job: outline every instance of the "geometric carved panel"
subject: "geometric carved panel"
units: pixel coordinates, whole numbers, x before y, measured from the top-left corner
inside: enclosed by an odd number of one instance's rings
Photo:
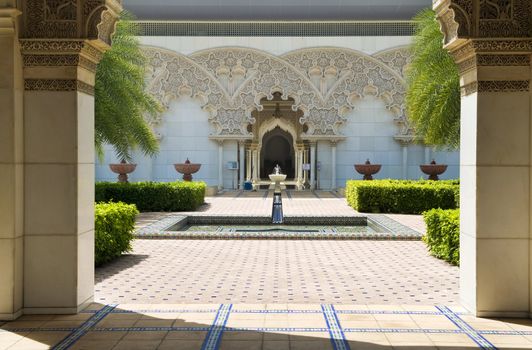
[[[314,48],[297,50],[278,57],[256,49],[236,47],[228,47],[209,49],[185,56],[173,51],[152,47],[144,47],[145,52],[149,60],[147,83],[149,91],[167,107],[171,100],[184,95],[198,99],[203,107],[209,114],[210,120],[216,127],[215,137],[250,137],[247,126],[255,121],[251,114],[255,110],[262,110],[261,98],[274,99],[273,93],[280,92],[283,98],[292,98],[294,102],[292,108],[303,112],[300,122],[308,127],[302,138],[327,138],[341,134],[339,128],[345,121],[345,115],[354,108],[358,99],[368,95],[376,96],[382,99],[387,107],[394,115],[399,128],[398,135],[407,138],[413,134],[405,117],[404,99],[406,90],[403,72],[410,59],[408,49],[403,47],[377,53],[372,56],[353,50],[341,48]],[[155,124],[161,121],[151,120]]]

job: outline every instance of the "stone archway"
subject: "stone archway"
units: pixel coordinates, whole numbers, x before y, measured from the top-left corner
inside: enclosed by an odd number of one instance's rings
[[[0,268],[0,319],[13,319],[24,313],[76,313],[93,300],[94,283],[94,88],[96,67],[104,52],[109,46],[116,21],[122,9],[120,0],[90,0],[53,1],[31,0],[20,1],[6,0],[0,6],[0,95],[2,99],[2,137],[3,145],[0,156],[4,163],[0,181],[0,201],[4,204],[0,224],[3,240],[1,246],[11,253],[4,256]]]
[[[444,38],[443,46],[452,54],[460,74],[461,96],[460,194],[460,287],[461,303],[478,316],[510,317],[531,315],[530,301],[532,297],[530,263],[531,252],[530,205],[532,197],[531,189],[530,144],[531,101],[532,7],[529,0],[514,0],[505,2],[470,0],[438,0],[433,2]]]
[[[260,153],[261,157],[260,162],[260,179],[267,179],[269,174],[273,173],[274,168],[278,163],[281,168],[282,172],[286,174],[288,179],[293,179],[295,176],[295,155],[294,140],[291,134],[277,126],[273,130],[269,131],[264,135],[261,143],[262,147]]]

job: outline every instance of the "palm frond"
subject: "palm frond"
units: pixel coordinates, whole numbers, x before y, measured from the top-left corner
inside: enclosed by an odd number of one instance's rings
[[[97,68],[95,90],[95,148],[101,160],[103,156],[103,144],[107,143],[112,145],[118,158],[131,161],[132,151],[138,149],[147,156],[155,156],[159,149],[158,141],[144,117],[146,115],[155,115],[162,112],[162,108],[156,99],[145,90],[145,83],[144,79],[147,60],[142,51],[137,36],[139,32],[138,26],[133,22],[133,16],[124,11],[116,28],[111,49],[105,53]]]
[[[443,38],[434,11],[428,9],[420,12],[414,19],[416,23],[415,35],[411,49],[413,59],[407,71],[407,82],[408,86],[406,98],[406,105],[409,119],[414,127],[416,134],[422,138],[425,143],[441,147],[454,148],[459,147],[460,123],[460,105],[459,76],[457,68],[451,56],[442,46]]]

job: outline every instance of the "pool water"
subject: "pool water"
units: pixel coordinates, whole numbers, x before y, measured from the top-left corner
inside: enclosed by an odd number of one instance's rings
[[[171,227],[166,231],[175,231],[193,233],[197,232],[214,233],[240,233],[244,234],[249,233],[325,233],[333,234],[338,233],[376,233],[389,232],[384,228],[371,223],[366,226],[342,226],[320,225],[241,225],[187,225],[180,227]]]

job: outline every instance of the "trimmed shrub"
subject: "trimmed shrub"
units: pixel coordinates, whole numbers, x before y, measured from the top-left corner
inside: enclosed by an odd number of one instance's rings
[[[356,210],[362,212],[387,213],[420,214],[425,211],[433,208],[454,209],[457,207],[456,203],[457,191],[459,191],[458,181],[454,180],[450,181],[406,180],[374,180],[370,181],[358,180],[349,180],[346,185],[346,197],[348,204]]]
[[[95,265],[98,266],[119,257],[123,253],[131,250],[131,241],[133,238],[133,232],[135,225],[135,221],[138,211],[134,205],[119,202],[117,203],[97,203],[95,206]]]
[[[426,244],[427,244],[432,255],[436,257],[444,260],[454,265],[459,265],[459,243],[460,239],[459,224],[460,221],[458,209],[452,210],[433,209],[423,213],[424,220],[427,228],[427,232],[423,239]]]
[[[138,210],[142,212],[152,211],[156,212],[187,211],[191,211],[195,210],[204,203],[206,184],[202,182],[152,182],[120,183],[100,182],[96,184],[95,196],[96,201],[119,201],[130,204],[135,204]]]

